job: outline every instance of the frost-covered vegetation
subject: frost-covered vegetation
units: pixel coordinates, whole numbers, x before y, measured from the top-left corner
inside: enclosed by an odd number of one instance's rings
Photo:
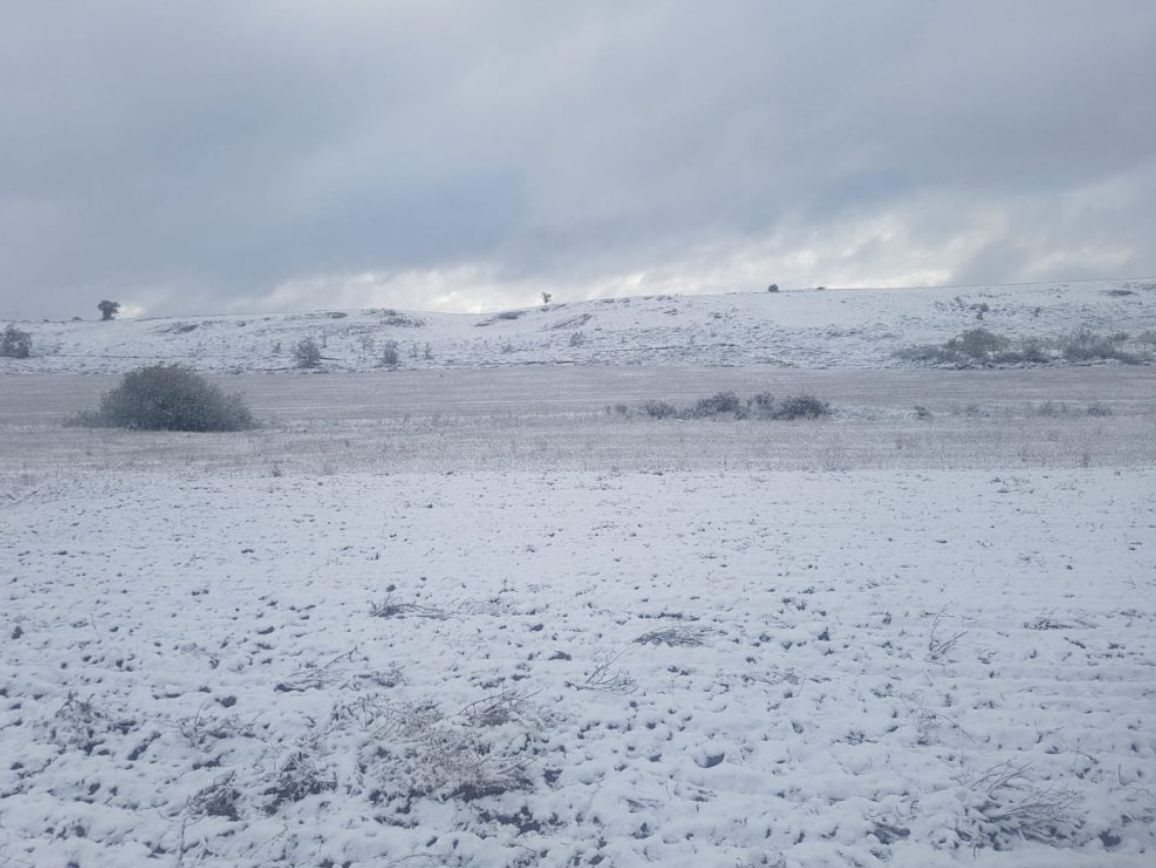
[[[1016,339],[980,327],[966,331],[940,345],[926,345],[902,350],[896,355],[905,360],[928,364],[962,366],[985,365],[1040,365],[1060,363],[1115,362],[1132,365],[1153,362],[1153,342],[1147,333],[1136,336],[1123,332],[1100,334],[1085,326],[1051,339],[1028,337]]]
[[[1156,651],[1156,616],[1140,601],[1153,573],[1144,535],[1156,482],[1150,469],[785,473],[345,473],[266,476],[258,468],[179,475],[154,464],[152,471],[61,477],[70,509],[46,494],[25,495],[7,519],[0,557],[7,573],[0,672],[0,853],[15,864],[344,865],[700,865],[975,864],[1022,866],[1144,865],[1156,844],[1156,819],[1146,783],[1156,772],[1148,662]],[[125,542],[105,542],[111,525],[133,529]]]
[[[36,355],[21,369],[48,372],[122,373],[145,360],[193,362],[205,372],[324,370],[338,372],[393,370],[381,349],[393,341],[405,369],[556,364],[629,365],[692,365],[813,368],[991,364],[998,353],[1011,353],[1000,364],[1060,365],[1150,357],[1156,332],[1156,281],[1126,281],[970,289],[749,291],[712,295],[659,295],[555,302],[486,314],[399,311],[391,308],[153,319],[118,319],[114,322],[47,322],[35,324]],[[979,328],[1010,343],[992,348],[962,334]],[[1113,336],[1125,329],[1132,337],[1117,341]],[[294,352],[304,342],[309,353]],[[1084,331],[1100,338],[1085,341]]]
[[[830,415],[832,411],[829,404],[809,394],[800,394],[778,399],[766,391],[743,400],[734,391],[724,391],[700,399],[689,405],[679,406],[663,400],[649,400],[633,406],[622,402],[611,406],[611,412],[625,416],[643,416],[655,419],[675,419],[684,420],[725,418],[739,420],[786,421],[804,419],[814,420]]]
[[[9,358],[24,359],[31,355],[32,342],[31,334],[26,331],[17,328],[10,323],[0,335],[0,356]]]
[[[144,367],[126,374],[119,386],[103,395],[97,410],[81,412],[67,420],[67,425],[97,428],[101,427],[198,432],[222,432],[243,430],[253,425],[252,416],[240,394],[227,394],[196,372],[186,366],[161,364]]]

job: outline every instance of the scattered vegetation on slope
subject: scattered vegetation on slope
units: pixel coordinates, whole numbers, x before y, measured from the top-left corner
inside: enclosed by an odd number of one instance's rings
[[[1103,336],[1085,326],[1054,339],[1028,338],[1013,339],[981,327],[966,331],[940,345],[924,345],[901,350],[896,354],[899,358],[923,364],[964,366],[1071,363],[1114,361],[1124,364],[1145,364],[1152,361],[1151,341],[1146,340],[1146,334],[1133,339],[1128,333],[1121,332]]]
[[[90,427],[120,427],[133,429],[202,432],[234,431],[253,427],[252,415],[239,394],[228,394],[188,367],[178,364],[158,364],[140,368],[125,375],[120,385],[104,395],[97,411],[83,412],[66,421],[66,425]]]

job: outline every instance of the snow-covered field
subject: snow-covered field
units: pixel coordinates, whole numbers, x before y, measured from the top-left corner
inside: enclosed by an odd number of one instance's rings
[[[0,381],[0,866],[705,866],[1151,866],[1156,845],[1156,370],[1148,365],[972,371],[893,369],[889,347],[945,339],[975,318],[895,321],[895,338],[824,338],[797,329],[830,327],[836,292],[750,296],[749,305],[798,305],[789,360],[804,366],[840,358],[838,370],[784,369],[749,363],[757,349],[742,347],[737,368],[655,367],[664,357],[639,344],[652,330],[606,329],[641,366],[486,367],[516,353],[459,352],[472,368],[226,377],[267,424],[242,434],[188,435],[62,428],[61,417],[90,405],[115,379],[51,371],[119,371],[126,359],[41,355]],[[723,389],[818,394],[836,411],[820,421],[656,420],[615,409],[652,398],[684,403]],[[1082,285],[1078,294],[1023,322],[1135,332],[1150,325],[1113,308],[1156,293],[1110,296]],[[188,360],[174,331],[153,349],[140,337],[158,321],[53,326],[63,335],[124,334],[126,357]],[[235,337],[191,360],[207,370],[264,369]],[[510,340],[541,339],[526,323],[565,311],[534,311],[467,332],[523,326]],[[682,315],[748,301],[728,296],[686,301]],[[616,315],[653,303],[591,305]]]

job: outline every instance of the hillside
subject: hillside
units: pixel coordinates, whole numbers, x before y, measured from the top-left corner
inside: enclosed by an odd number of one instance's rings
[[[564,303],[489,314],[418,313],[379,309],[301,313],[57,322],[16,323],[33,337],[33,356],[27,360],[0,359],[0,373],[118,373],[148,361],[187,362],[203,370],[223,373],[294,370],[293,346],[310,338],[322,348],[322,371],[363,371],[381,368],[384,348],[394,342],[400,367],[409,369],[554,364],[605,365],[703,365],[801,367],[889,367],[917,364],[897,358],[895,353],[922,344],[940,344],[968,329],[982,327],[1013,339],[1053,340],[1082,328],[1102,334],[1126,333],[1130,349],[1150,356],[1156,324],[1156,280],[988,287],[868,290],[807,290],[776,293],[633,297]]]

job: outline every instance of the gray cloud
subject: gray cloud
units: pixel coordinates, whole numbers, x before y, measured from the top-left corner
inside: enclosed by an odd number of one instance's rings
[[[116,0],[90,7],[44,2],[9,9],[0,40],[0,312],[33,316],[88,315],[99,295],[111,295],[159,314],[255,308],[380,304],[456,308],[531,302],[543,287],[571,297],[648,289],[690,291],[779,283],[840,285],[1063,279],[1108,273],[1156,274],[1156,105],[1147,92],[1156,77],[1156,6],[1144,0],[931,3],[892,0],[870,3],[622,3],[274,2],[162,4]]]

